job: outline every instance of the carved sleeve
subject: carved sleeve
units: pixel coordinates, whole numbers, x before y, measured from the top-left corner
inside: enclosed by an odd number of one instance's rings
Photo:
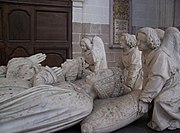
[[[126,83],[125,84],[132,89],[133,89],[134,85],[136,81],[138,72],[136,71],[139,69],[135,68],[138,66],[135,64],[133,64],[129,67],[128,71],[128,75],[126,81]]]
[[[170,79],[170,65],[168,59],[168,58],[165,54],[161,54],[161,55],[156,56],[150,63],[148,66],[149,70],[148,69],[149,73],[147,79],[147,81],[144,87],[143,88],[142,92],[140,96],[140,100],[150,103],[160,92],[163,88],[167,80]]]
[[[126,78],[126,82],[125,84],[132,89],[134,88],[134,85],[137,79],[138,73],[139,75],[139,71],[141,68],[141,60],[139,51],[134,51],[134,53],[130,56],[129,60],[129,64],[126,69],[127,69],[128,73],[127,80]]]
[[[121,59],[118,65],[121,69],[122,70],[126,69],[125,68],[122,61]]]
[[[7,67],[5,66],[0,66],[0,78],[5,78],[6,76]]]
[[[122,71],[123,69],[124,71],[125,67],[123,63],[123,56],[121,52],[118,64],[118,68],[119,66]]]
[[[39,73],[38,72],[34,78],[33,82],[33,86],[43,85],[48,84],[52,84],[56,82],[57,82],[57,77],[55,73],[51,70],[51,67],[50,69],[47,65],[46,67],[43,67],[41,71]]]

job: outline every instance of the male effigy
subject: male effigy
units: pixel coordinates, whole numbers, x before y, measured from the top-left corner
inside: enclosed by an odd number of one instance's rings
[[[72,83],[65,82],[62,69],[57,67],[52,68],[46,67],[41,66],[40,62],[42,62],[46,57],[46,55],[40,53],[32,56],[23,58],[23,57],[18,58],[14,58],[9,61],[7,67],[3,66],[1,67],[0,90],[1,97],[0,98],[0,133],[15,132],[51,132],[58,131],[71,126],[79,122],[86,116],[91,112],[93,105],[93,99],[82,89]]]
[[[7,67],[3,66],[1,68],[1,77],[0,81],[4,83],[1,87],[1,94],[3,95],[1,98],[1,113],[0,117],[1,129],[0,127],[1,132],[5,132],[9,131],[16,132],[35,132],[58,131],[71,126],[79,122],[84,118],[91,113],[93,106],[93,100],[98,98],[102,99],[107,98],[111,98],[127,94],[132,91],[123,86],[124,82],[124,78],[121,69],[117,68],[105,69],[102,68],[94,73],[90,72],[86,69],[88,66],[82,56],[76,59],[68,60],[64,63],[63,63],[61,68],[57,67],[49,68],[48,66],[44,67],[40,64],[47,56],[43,54],[38,54],[29,57],[25,57],[15,58],[9,61]],[[109,120],[105,122],[104,126],[108,126],[108,125],[113,122]],[[111,130],[117,129],[119,125],[115,128],[111,128]],[[89,75],[85,78],[83,76],[85,75]],[[132,102],[137,100],[131,99]],[[111,113],[108,110],[107,113]]]
[[[130,80],[134,82],[131,82],[126,81],[127,77],[125,78],[120,68],[110,68],[96,67],[99,69],[92,72],[89,66],[96,63],[89,64],[82,56],[75,59],[70,59],[63,63],[61,67],[55,67],[51,68],[47,66],[45,67],[40,64],[47,56],[43,54],[38,54],[28,57],[15,58],[9,61],[7,66],[0,66],[0,95],[0,132],[52,132],[61,130],[69,127],[81,121],[81,131],[84,133],[96,133],[111,132],[129,124],[140,117],[147,112],[149,103],[146,103],[144,96],[147,86],[146,82],[153,82],[147,77],[151,72],[154,74],[153,68],[144,63],[147,62],[143,50],[138,42],[138,48],[143,52],[144,77],[142,92],[137,86],[134,90],[135,80]],[[158,96],[153,95],[154,103],[155,103],[154,110],[156,112],[160,105],[158,101],[160,97],[165,105],[164,111],[169,107],[172,111],[165,111],[177,117],[167,126],[162,125],[162,128],[159,124],[157,120],[155,124],[151,122],[150,127],[156,130],[163,130],[167,128],[172,129],[179,128],[179,117],[178,110],[180,106],[179,101],[179,69],[178,65],[180,61],[178,49],[180,45],[176,36],[179,36],[179,32],[173,28],[171,28],[165,32],[165,36],[161,48],[157,47],[150,49],[150,51],[156,50],[160,53],[164,53],[163,59],[166,58],[169,63],[167,67],[167,73],[171,75],[166,81],[164,85],[165,89],[161,88]],[[167,120],[166,115],[161,117],[161,115],[154,113],[152,116],[152,120],[158,118]],[[157,82],[160,80],[156,80],[151,86],[153,90],[153,85],[161,85],[165,82]],[[137,67],[136,74],[140,71],[141,67],[137,62]],[[137,34],[138,40],[139,41],[143,38],[138,36],[141,30]],[[168,104],[169,100],[172,103],[171,108]],[[133,73],[132,76],[137,78],[138,76]],[[144,42],[148,40],[145,35]],[[132,49],[137,52],[137,47]],[[162,99],[168,99],[167,103]],[[128,63],[124,59],[124,64]],[[144,31],[148,31],[146,27]],[[131,35],[123,35],[127,37]],[[159,57],[157,53],[155,57]],[[144,68],[148,68],[149,72]],[[155,128],[155,125],[160,128]],[[97,45],[93,45],[94,48]],[[175,113],[170,113],[175,111]]]

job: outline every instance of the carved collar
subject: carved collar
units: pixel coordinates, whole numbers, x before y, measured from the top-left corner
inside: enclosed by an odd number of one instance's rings
[[[123,52],[123,55],[127,55],[132,52],[135,48],[134,46],[133,48],[132,48],[128,51],[127,52]]]
[[[159,48],[157,48],[153,50],[144,58],[143,64],[144,64],[148,65],[152,60]]]

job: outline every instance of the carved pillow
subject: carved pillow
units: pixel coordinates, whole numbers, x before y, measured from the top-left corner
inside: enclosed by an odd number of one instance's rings
[[[126,95],[114,98],[105,99],[95,100],[94,104],[94,108],[91,114],[86,118],[82,121],[81,126],[82,133],[104,133],[111,132],[118,129],[123,127],[129,124],[134,121],[140,117],[137,112],[138,110],[138,99],[140,90],[136,90]]]

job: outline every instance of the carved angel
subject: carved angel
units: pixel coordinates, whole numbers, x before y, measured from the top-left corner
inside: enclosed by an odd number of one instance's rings
[[[125,85],[131,89],[131,90],[136,89],[141,89],[142,85],[142,73],[141,69],[142,69],[141,57],[141,53],[138,49],[136,45],[137,41],[135,35],[132,35],[127,33],[123,33],[120,35],[120,39],[119,43],[122,50],[122,53],[120,57],[120,61],[119,65],[121,69],[125,71],[124,76],[125,74],[126,79],[125,81]]]
[[[148,106],[153,103],[154,103],[152,110],[152,116],[151,120],[148,124],[149,127],[155,130],[161,131],[167,129],[165,128],[172,129],[176,129],[180,128],[180,116],[179,112],[180,104],[180,93],[179,86],[180,88],[180,83],[179,58],[180,60],[179,51],[179,43],[180,33],[178,29],[173,27],[170,27],[165,30],[164,40],[163,38],[162,46],[160,48],[160,41],[158,36],[155,30],[148,27],[139,29],[137,33],[138,47],[143,53],[144,57],[143,66],[144,74],[144,78],[142,91],[139,98],[139,113],[144,113],[148,111]]]
[[[80,45],[82,49],[82,55],[85,59],[85,60],[89,65],[90,70],[93,71],[97,71],[101,69],[106,69],[107,67],[106,55],[105,51],[104,44],[101,38],[97,36],[94,37],[90,38],[88,38],[86,37],[81,40]]]

